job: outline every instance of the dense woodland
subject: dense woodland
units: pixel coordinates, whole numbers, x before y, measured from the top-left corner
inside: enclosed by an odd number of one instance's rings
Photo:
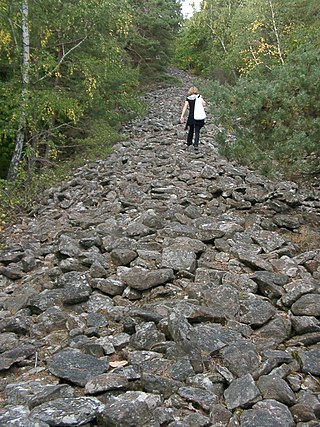
[[[212,81],[209,90],[209,96],[215,106],[214,110],[215,120],[224,126],[221,135],[221,147],[226,155],[243,161],[269,174],[274,174],[278,171],[285,172],[290,178],[306,177],[310,180],[319,175],[320,98],[320,4],[318,0],[204,0],[202,4],[202,10],[183,25],[177,49],[177,60],[180,66],[205,76]]]
[[[318,0],[203,0],[200,11],[187,20],[182,17],[180,0],[43,0],[0,0],[0,183],[0,215],[16,206],[28,206],[41,185],[49,185],[81,161],[104,157],[112,148],[112,144],[121,138],[121,124],[143,113],[145,108],[138,96],[155,83],[166,84],[165,66],[172,63],[210,81],[202,90],[212,106],[212,115],[220,130],[219,142],[224,155],[239,160],[270,174],[285,170],[289,177],[315,177],[319,176],[320,94],[320,5]]]

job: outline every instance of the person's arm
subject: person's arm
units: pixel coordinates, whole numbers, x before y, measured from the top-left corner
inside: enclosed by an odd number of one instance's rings
[[[180,121],[180,123],[183,123],[184,121],[184,117],[189,104],[188,101],[185,101],[181,114]]]

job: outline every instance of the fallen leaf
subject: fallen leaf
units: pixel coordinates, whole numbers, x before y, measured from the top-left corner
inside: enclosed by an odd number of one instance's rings
[[[114,368],[126,366],[128,363],[128,361],[126,360],[123,360],[119,361],[113,361],[109,363],[110,367],[113,367]]]

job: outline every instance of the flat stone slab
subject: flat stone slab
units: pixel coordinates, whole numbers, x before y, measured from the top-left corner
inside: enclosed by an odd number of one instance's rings
[[[58,377],[69,381],[77,385],[84,387],[88,381],[98,375],[107,371],[109,364],[106,360],[102,360],[90,355],[82,353],[79,351],[71,349],[67,349],[55,354],[48,363],[48,370],[54,375]]]

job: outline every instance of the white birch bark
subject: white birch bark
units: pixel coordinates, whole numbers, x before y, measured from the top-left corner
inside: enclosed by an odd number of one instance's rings
[[[283,65],[284,65],[284,61],[281,49],[279,33],[278,32],[276,24],[274,11],[273,7],[272,0],[269,0],[269,5],[271,10],[272,20],[273,27],[277,42],[277,48],[280,60],[282,64]]]
[[[22,83],[21,104],[21,108],[19,124],[19,128],[17,132],[15,149],[12,157],[7,177],[8,180],[14,180],[16,177],[19,164],[22,156],[22,152],[24,143],[26,126],[26,109],[28,101],[29,68],[30,40],[29,41],[28,8],[28,0],[23,0],[21,9],[22,21],[22,36],[23,50],[22,73]]]

